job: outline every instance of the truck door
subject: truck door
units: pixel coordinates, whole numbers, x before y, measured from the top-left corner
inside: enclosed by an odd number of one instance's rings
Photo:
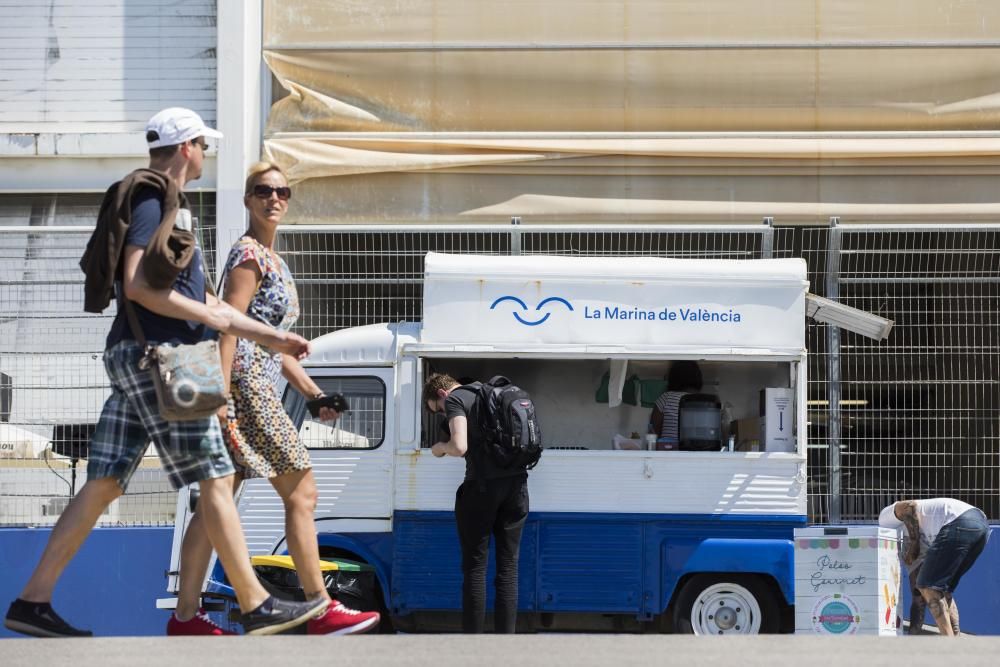
[[[315,516],[319,532],[336,532],[346,519],[390,519],[392,515],[393,443],[395,439],[395,401],[389,400],[393,393],[394,374],[392,368],[334,368],[312,367],[307,369],[314,380],[325,393],[342,393],[351,408],[333,425],[312,420],[300,393],[289,387],[284,391],[284,403],[309,451],[319,495]],[[284,510],[280,499],[267,480],[255,479],[245,483],[239,500],[239,510],[251,554],[271,553],[284,535]]]

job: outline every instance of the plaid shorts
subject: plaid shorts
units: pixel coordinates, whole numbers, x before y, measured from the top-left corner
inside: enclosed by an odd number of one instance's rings
[[[149,371],[137,368],[143,350],[136,341],[126,340],[106,350],[103,357],[105,368],[111,382],[112,393],[104,405],[101,417],[91,440],[87,472],[89,479],[115,477],[124,492],[151,440],[155,445],[158,455],[173,487],[177,489],[197,481],[233,475],[235,471],[224,442],[218,421],[214,416],[192,421],[168,422],[160,418],[153,381]]]

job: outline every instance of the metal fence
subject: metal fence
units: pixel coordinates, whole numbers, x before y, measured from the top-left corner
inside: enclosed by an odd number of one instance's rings
[[[83,313],[83,276],[78,265],[99,209],[101,194],[0,196],[0,525],[51,525],[86,480],[86,460],[88,441],[110,387],[101,362],[105,339],[116,311],[114,303],[101,315]],[[176,496],[151,449],[143,460],[125,496],[111,505],[98,521],[100,525],[172,525]],[[207,248],[214,247],[214,194],[194,194],[190,197],[193,215],[198,217]],[[206,257],[210,269],[215,260],[210,252]]]
[[[996,425],[1000,407],[1000,323],[996,322],[1000,295],[1000,225],[956,226],[885,226],[773,227],[764,224],[757,226],[597,225],[454,227],[288,227],[281,232],[281,249],[300,285],[303,307],[300,331],[310,338],[339,328],[388,321],[421,319],[422,256],[428,251],[498,254],[550,254],[722,258],[803,257],[808,265],[811,292],[896,320],[891,338],[881,343],[809,320],[806,327],[809,356],[809,513],[811,521],[871,521],[883,506],[900,497],[956,496],[983,508],[992,519],[1000,518],[1000,436]]]
[[[810,442],[811,514],[814,519],[870,520],[889,502],[900,497],[954,496],[984,509],[991,519],[1000,518],[1000,440],[997,421],[1000,414],[1000,308],[1000,225],[921,227],[886,225],[776,231],[775,256],[805,256],[814,292],[896,320],[889,340],[878,343],[847,331],[813,325],[809,328],[810,374]],[[838,420],[841,428],[827,429]]]
[[[996,320],[1000,297],[1000,224],[968,227],[896,226],[843,226],[817,227],[635,225],[633,226],[564,225],[285,227],[278,246],[297,279],[303,308],[297,331],[310,338],[341,328],[381,322],[421,319],[423,258],[427,251],[481,254],[651,256],[742,259],[801,256],[807,261],[812,292],[891,318],[897,323],[888,341],[879,343],[809,321],[809,512],[811,521],[870,521],[892,498],[950,495],[982,507],[992,519],[1000,518],[1000,436],[996,430],[1000,404],[1000,325]],[[53,451],[56,441],[81,437],[70,425],[95,423],[106,386],[99,359],[111,315],[81,316],[81,275],[75,265],[88,234],[81,230],[5,228],[0,224],[3,266],[0,270],[0,369],[4,374],[4,426],[34,433],[37,447]],[[0,525],[49,522],[70,497],[72,458],[50,455],[43,459],[3,455],[0,467]],[[152,457],[133,486],[105,522],[132,524],[171,522],[174,497]],[[215,202],[195,201],[211,249]]]

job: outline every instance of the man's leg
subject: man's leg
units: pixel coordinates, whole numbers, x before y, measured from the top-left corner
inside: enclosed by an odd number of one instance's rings
[[[102,478],[87,481],[80,491],[69,503],[55,525],[36,568],[22,591],[20,599],[32,602],[50,602],[56,583],[67,565],[77,552],[93,528],[101,514],[112,502],[122,494],[122,490],[115,478]]]
[[[233,476],[208,479],[199,481],[201,491],[198,514],[202,516],[205,531],[209,539],[225,569],[227,577],[235,590],[241,610],[246,613],[259,607],[269,596],[254,574],[248,555],[248,550],[242,530],[237,510],[232,496]]]
[[[911,598],[910,615],[909,630],[908,634],[914,634],[912,635],[922,634],[922,630],[927,607],[926,601],[920,592],[915,586],[911,586]]]
[[[498,481],[504,484],[506,495],[498,511],[493,533],[496,552],[496,573],[495,584],[496,590],[494,624],[496,633],[515,633],[518,602],[518,567],[520,542],[529,509],[527,486],[526,479],[515,477]]]
[[[945,595],[948,608],[952,629],[955,635],[957,636],[961,635],[958,609],[951,592]]]
[[[910,618],[909,625],[908,634],[915,635],[922,634],[923,623],[926,614],[927,604],[917,586],[917,581],[922,564],[922,560],[918,564],[909,566],[908,579],[911,597],[911,603],[909,617]]]
[[[89,442],[88,480],[67,506],[54,527],[39,563],[22,592],[21,599],[31,602],[50,602],[54,588],[65,567],[76,553],[107,506],[122,494],[148,443],[145,431],[132,408],[118,377],[116,360],[120,355],[121,345],[104,353],[104,361],[112,389],[111,393],[105,401],[97,427]]]
[[[948,636],[955,636],[951,623],[950,615],[944,594],[938,590],[930,588],[921,588],[920,592],[927,601],[929,608],[941,635]]]
[[[492,514],[488,507],[484,507],[486,494],[476,481],[466,481],[461,485],[456,493],[455,511],[458,534],[462,555],[463,584],[462,589],[462,618],[463,632],[476,634],[484,632],[485,621],[486,575],[488,560],[490,529],[493,523]]]

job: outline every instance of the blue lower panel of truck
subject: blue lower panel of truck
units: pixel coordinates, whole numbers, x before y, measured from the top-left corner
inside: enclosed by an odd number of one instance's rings
[[[664,611],[681,577],[696,572],[759,573],[774,579],[788,604],[794,600],[792,529],[806,524],[806,517],[707,515],[551,513],[531,513],[522,540],[519,573],[519,607],[524,611],[622,613],[645,617]],[[391,563],[379,564],[389,572],[389,606],[394,613],[403,614],[418,610],[457,610],[461,608],[461,559],[452,512],[399,512],[395,513]],[[337,540],[367,542],[374,536],[342,535]],[[488,604],[492,606],[493,555],[488,574]],[[320,535],[321,544],[329,536]]]

